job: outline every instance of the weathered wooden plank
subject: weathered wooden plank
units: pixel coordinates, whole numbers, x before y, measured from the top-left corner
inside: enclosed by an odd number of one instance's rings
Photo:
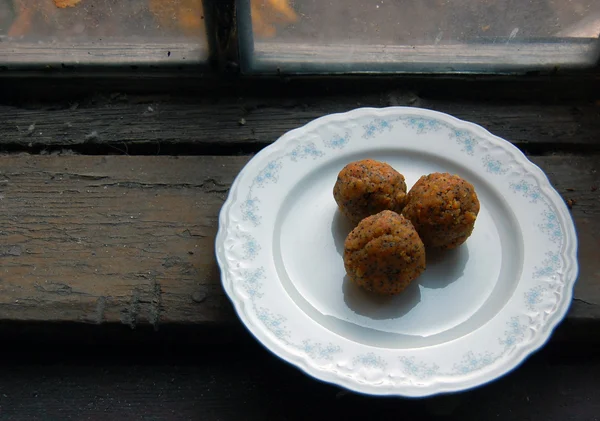
[[[218,213],[233,179],[249,157],[164,157],[11,155],[0,158],[0,320],[55,321],[104,324],[149,325],[229,322],[235,319],[220,285],[218,271],[213,255]],[[596,258],[600,243],[600,191],[595,189],[600,183],[600,155],[583,157],[555,156],[531,158],[545,170],[564,197],[575,201],[572,211],[579,231],[581,273],[570,317],[577,319],[600,318],[600,261]]]
[[[527,101],[488,102],[480,100],[462,100],[438,99],[404,91],[387,91],[363,94],[319,95],[298,95],[290,98],[249,96],[239,99],[235,97],[192,98],[171,100],[160,96],[130,96],[115,94],[111,96],[97,96],[61,103],[40,104],[22,103],[0,103],[0,146],[20,150],[64,147],[77,148],[84,152],[100,147],[102,152],[115,151],[150,154],[163,154],[175,145],[192,147],[204,152],[207,146],[219,150],[225,147],[255,148],[272,142],[287,131],[324,115],[366,106],[381,107],[393,105],[411,105],[442,111],[482,125],[492,132],[526,149],[547,147],[571,151],[575,143],[593,151],[600,149],[597,137],[600,132],[600,107],[595,103],[565,102],[542,105]]]
[[[219,210],[232,180],[247,158],[182,158],[70,157],[11,156],[0,158],[1,224],[0,319],[74,321],[95,323],[114,322],[135,326],[139,323],[153,324],[221,321],[231,319],[232,314],[220,287],[218,272],[213,256],[213,244]]]
[[[1,420],[14,421],[80,420],[151,421],[176,420],[239,421],[330,419],[361,420],[365,419],[398,420],[398,414],[420,414],[406,417],[411,420],[428,420],[467,421],[496,420],[595,421],[600,411],[600,360],[591,358],[574,358],[558,360],[548,356],[548,349],[528,360],[515,371],[488,385],[462,393],[423,399],[376,398],[348,392],[337,387],[314,380],[255,345],[248,345],[240,352],[239,347],[197,349],[195,355],[167,354],[150,356],[144,351],[108,361],[104,352],[82,356],[44,351],[41,355],[46,364],[39,364],[40,354],[11,355],[4,356],[1,363],[0,392]]]
[[[454,43],[430,45],[401,45],[379,44],[357,45],[351,42],[322,45],[298,42],[291,44],[283,42],[264,41],[255,43],[253,52],[255,56],[249,69],[253,72],[289,74],[373,72],[440,73],[451,71],[490,73],[509,72],[522,74],[528,71],[548,71],[559,67],[569,69],[582,69],[593,67],[597,61],[595,40],[591,39],[587,42],[574,42],[574,38],[553,39],[549,42],[544,42],[512,44],[508,35],[504,39],[485,43]]]
[[[3,42],[3,47],[0,51],[0,62],[6,69],[51,68],[98,66],[113,66],[117,65],[134,66],[149,66],[154,65],[173,66],[205,63],[210,55],[206,43],[206,38],[195,42],[187,42],[180,40],[163,40],[167,42],[152,43],[148,42],[140,43],[112,42],[105,43],[89,42],[52,43],[52,47],[37,42],[33,44],[20,41],[14,42]]]

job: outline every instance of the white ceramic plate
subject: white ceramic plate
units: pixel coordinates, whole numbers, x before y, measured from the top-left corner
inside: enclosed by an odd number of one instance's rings
[[[575,229],[567,208],[542,171],[513,146],[476,125],[436,112],[414,108],[395,107],[382,109],[364,109],[323,117],[288,133],[255,156],[238,175],[220,214],[216,251],[224,287],[244,325],[272,352],[314,377],[358,392],[381,395],[425,396],[443,392],[462,390],[486,383],[508,372],[544,343],[568,309],[577,272]],[[427,271],[397,298],[378,298],[353,286],[345,276],[342,257],[344,240],[350,228],[336,207],[332,191],[338,172],[350,161],[371,158],[387,162],[405,176],[409,189],[420,176],[435,171],[456,173],[474,184],[482,206],[472,235],[464,245],[454,251],[427,255]]]

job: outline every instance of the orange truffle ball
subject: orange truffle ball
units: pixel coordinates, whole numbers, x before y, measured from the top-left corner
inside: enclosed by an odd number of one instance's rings
[[[385,210],[391,210],[400,214],[404,206],[407,188],[404,177],[388,164],[369,159],[349,163],[340,171],[333,190],[335,200],[341,212],[355,225],[365,218]]]
[[[480,204],[473,185],[459,176],[446,173],[433,173],[421,177],[408,193],[405,207],[402,214],[411,221],[423,242],[426,246],[441,249],[453,249],[464,243],[472,233],[478,213],[480,209]]]
[[[350,233],[345,240],[344,249],[344,263],[346,272],[350,280],[361,287],[379,294],[392,295],[399,294],[415,279],[424,271],[426,266],[424,245],[410,221],[395,212],[386,210],[363,219]]]

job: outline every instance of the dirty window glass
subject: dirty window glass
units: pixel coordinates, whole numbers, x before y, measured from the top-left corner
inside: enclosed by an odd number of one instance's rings
[[[206,60],[208,53],[204,14],[202,0],[0,0],[0,52],[3,60],[12,63],[38,64],[45,61],[69,64],[83,64],[90,63],[105,64],[173,62],[201,62]]]
[[[577,67],[594,65],[598,58],[598,37],[600,33],[600,1],[596,0],[240,0],[240,9],[248,9],[252,19],[239,15],[242,32],[252,36],[252,45],[246,44],[244,52],[247,67],[255,70],[282,71],[372,71],[399,70],[426,71],[437,70],[450,71],[532,69],[556,66]]]

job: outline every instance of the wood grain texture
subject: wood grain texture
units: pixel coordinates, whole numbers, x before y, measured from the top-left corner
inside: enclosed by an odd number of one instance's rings
[[[482,125],[492,132],[533,153],[554,150],[600,150],[597,137],[600,132],[600,106],[594,103],[567,101],[542,105],[526,101],[488,102],[484,100],[466,100],[436,99],[405,91],[389,91],[330,96],[326,94],[286,97],[247,96],[242,99],[215,96],[172,100],[164,96],[130,96],[118,94],[88,97],[58,103],[40,104],[24,102],[0,103],[0,113],[3,123],[0,127],[0,147],[22,150],[64,147],[78,149],[85,154],[100,146],[103,153],[139,153],[135,146],[143,145],[143,154],[166,154],[173,151],[168,147],[178,146],[176,153],[181,154],[184,147],[196,154],[212,153],[210,148],[241,147],[248,151],[274,141],[285,132],[303,125],[316,118],[332,113],[343,112],[359,107],[379,107],[403,105],[417,106],[449,113],[459,118]]]
[[[454,43],[430,45],[394,45],[386,44],[350,45],[338,44],[320,45],[298,42],[290,43],[268,41],[255,43],[253,52],[255,54],[248,71],[258,72],[290,74],[371,72],[444,73],[450,71],[456,71],[490,73],[510,72],[520,74],[533,70],[548,71],[559,67],[569,69],[585,69],[595,65],[597,59],[595,42],[573,42],[573,38],[554,39],[550,42],[522,43],[517,46],[510,43],[507,35],[506,39],[485,43]]]
[[[194,323],[220,321],[232,318],[232,314],[220,287],[218,272],[213,256],[213,245],[219,210],[233,179],[248,158],[86,157],[69,157],[12,156],[0,158],[1,223],[0,270],[1,319],[76,321],[96,323],[115,322],[135,327],[139,323],[158,325],[162,323]]]
[[[220,286],[219,275],[214,256],[214,241],[219,211],[230,185],[249,157],[214,156],[180,157],[63,156],[8,155],[0,158],[0,320],[51,321],[102,324],[123,324],[131,327],[152,325],[225,323],[236,319]],[[586,157],[574,156],[532,157],[533,161],[544,169],[562,196],[575,201],[572,211],[580,237],[580,276],[569,317],[578,320],[600,318],[600,262],[597,257],[600,241],[600,190],[594,190],[600,183],[600,155]]]
[[[208,58],[209,53],[205,38],[194,43],[177,40],[158,43],[124,43],[120,42],[100,43],[96,42],[57,43],[53,43],[51,48],[36,43],[16,42],[3,42],[3,47],[0,51],[0,62],[6,69],[51,68],[98,66],[133,66],[140,65],[144,66],[157,65],[171,66],[193,64],[203,64]]]

